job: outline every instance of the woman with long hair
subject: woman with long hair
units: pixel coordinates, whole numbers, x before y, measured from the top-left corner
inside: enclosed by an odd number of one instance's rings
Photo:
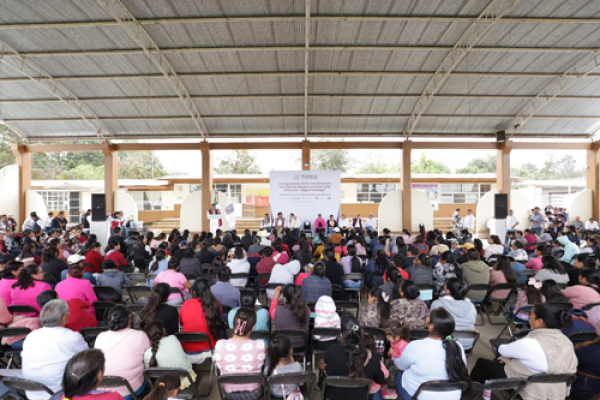
[[[96,314],[93,305],[94,302],[98,300],[90,281],[83,279],[83,268],[78,265],[71,265],[68,270],[67,274],[67,278],[56,285],[55,289],[60,299],[67,301],[74,299],[79,299],[84,301],[89,306],[88,311],[91,315],[95,316]]]
[[[66,269],[68,269],[67,263],[63,260],[59,258],[59,250],[55,247],[49,247],[45,248],[42,252],[42,262],[41,267],[44,273],[49,276],[53,276],[54,280],[49,280],[48,283],[57,283],[61,281],[61,272]]]
[[[143,331],[132,329],[132,315],[125,305],[117,304],[108,314],[108,330],[99,334],[96,339],[94,347],[103,351],[106,359],[106,365],[105,374],[120,376],[127,380],[135,392],[137,396],[141,395],[146,386],[142,373],[144,369],[144,353],[152,346],[148,337]],[[125,386],[116,389],[116,391],[128,400],[132,398]]]
[[[293,349],[290,340],[284,336],[279,336],[272,339],[268,346],[268,357],[269,363],[265,366],[264,375],[268,377],[274,376],[278,374],[302,373],[303,369],[301,364],[293,359]],[[298,384],[292,383],[291,384],[271,385],[270,389],[272,398],[285,398],[300,390]]]
[[[464,381],[470,384],[466,358],[462,345],[452,337],[455,327],[455,321],[453,317],[444,307],[432,310],[426,321],[426,326],[429,333],[427,338],[410,342],[405,348],[399,358],[393,359],[396,367],[404,372],[396,376],[396,386],[400,391],[400,400],[410,400],[421,384],[430,381],[448,380],[452,382]],[[465,400],[470,398],[471,391],[470,387],[461,394],[444,393],[443,398],[448,400],[461,398]]]
[[[488,239],[488,246],[484,253],[484,258],[488,263],[493,256],[495,256],[504,254],[504,247],[500,239],[497,235],[490,235]]]
[[[96,273],[101,273],[102,269],[101,267],[104,259],[100,252],[101,252],[101,244],[95,241],[91,242],[87,241],[84,251],[85,257],[84,262],[90,264],[93,269],[87,272]]]
[[[161,272],[168,270],[168,259],[166,258],[166,254],[164,250],[158,249],[156,252],[155,259],[150,263],[149,268],[149,273],[157,275]]]
[[[362,343],[363,335],[359,325],[358,325],[353,316],[343,316],[341,323],[341,328],[342,332],[341,336],[343,344],[334,344],[328,347],[324,358],[319,365],[325,376],[330,377],[335,376],[363,378],[370,379],[378,385],[382,385],[385,379],[385,375],[377,353],[371,351],[364,347]],[[347,389],[331,387],[328,391],[323,394],[324,399],[344,399],[353,400],[366,398],[368,394],[365,388],[360,388]],[[381,398],[380,391],[378,398]]]
[[[376,251],[373,258],[368,262],[364,269],[365,275],[365,281],[368,286],[373,287],[378,287],[384,284],[383,279],[383,273],[392,265],[390,260],[385,254],[384,250],[380,250],[382,249]]]
[[[600,275],[596,270],[590,269],[585,269],[580,271],[579,280],[579,285],[571,286],[564,289],[562,293],[575,308],[581,308],[587,304],[596,303],[600,302],[600,295],[598,286],[600,285]]]
[[[310,246],[306,237],[300,239],[298,246],[299,246],[298,250],[294,251],[293,258],[300,261],[301,267],[305,267],[311,262],[312,258],[312,250]]]
[[[193,298],[184,302],[180,310],[180,322],[183,332],[202,332],[208,334],[213,345],[220,338],[222,326],[221,316],[222,312],[221,306],[210,290],[210,284],[208,280],[201,278],[194,281],[192,288],[192,294]],[[192,363],[199,364],[203,362],[211,356],[209,343],[205,342],[182,342],[183,347]]]
[[[391,311],[390,305],[391,297],[380,288],[374,288],[368,293],[367,304],[366,306],[361,307],[360,313],[359,324],[362,327],[368,327],[383,328],[389,320]]]
[[[270,310],[270,316],[273,322],[274,329],[299,329],[308,331],[311,312],[299,288],[292,284],[288,284],[283,287],[280,286],[275,289],[274,296],[271,301]],[[292,339],[292,343],[295,348],[302,348],[308,345],[301,339]],[[278,304],[278,299],[283,295],[283,304]]]
[[[568,312],[557,309],[550,304],[535,304],[530,314],[529,324],[532,329],[524,338],[498,347],[498,352],[501,356],[496,360],[478,359],[471,373],[472,380],[483,384],[486,380],[519,377],[527,377],[540,374],[575,374],[577,370],[577,360],[572,342],[560,330],[572,326],[572,317]],[[536,399],[561,400],[569,395],[569,388],[563,383],[542,383],[536,384],[528,383],[520,393],[522,399]]]
[[[355,239],[354,244],[356,247],[357,252],[356,255],[359,256],[366,256],[367,254],[368,245],[365,238],[364,234],[360,234],[356,240]]]
[[[491,287],[498,284],[508,283],[517,286],[517,276],[515,271],[512,267],[510,260],[508,256],[503,255],[498,257],[496,262],[491,273],[490,282]],[[509,295],[510,289],[503,290],[498,290],[494,292],[494,297],[499,298],[504,298]]]
[[[429,309],[423,300],[419,299],[420,291],[416,285],[411,280],[403,280],[396,289],[396,294],[397,292],[400,298],[390,301],[390,319],[406,323],[408,324],[410,329],[421,329],[425,328],[427,316],[429,312]]]
[[[11,294],[13,285],[17,282],[17,278],[20,272],[24,267],[24,263],[17,261],[13,260],[6,264],[5,268],[1,271],[0,288],[0,296],[8,306],[12,305],[12,299]]]
[[[543,281],[539,292],[545,297],[547,303],[567,303],[568,299],[564,296],[561,289],[558,285],[557,282],[551,279]]]
[[[143,330],[146,334],[151,342],[151,346],[144,354],[144,362],[145,368],[179,368],[188,371],[193,380],[196,381],[196,373],[192,370],[192,365],[182,347],[180,342],[176,336],[165,334],[165,328],[161,321],[155,320],[146,325]],[[181,379],[181,389],[183,390],[192,384],[187,377]]]
[[[179,331],[179,314],[177,308],[166,303],[170,295],[170,286],[165,283],[158,283],[150,294],[147,302],[139,313],[140,321],[139,326],[142,330],[152,322],[158,320],[163,324],[167,335],[171,335]]]
[[[456,261],[454,254],[450,251],[446,251],[441,254],[439,262],[432,271],[433,281],[436,286],[436,292],[438,295],[443,293],[445,283],[448,279],[457,278],[462,282],[463,280],[463,275],[461,267]]]
[[[565,270],[563,265],[558,259],[553,256],[543,256],[542,259],[543,268],[537,272],[535,276],[536,280],[543,282],[546,280],[551,279],[557,283],[566,285],[569,281],[569,276]]]
[[[67,363],[63,375],[62,382],[63,394],[62,398],[74,400],[80,398],[92,398],[95,400],[124,400],[123,396],[117,392],[109,391],[102,391],[98,392],[97,390],[105,374],[105,358],[102,351],[95,349],[89,349],[76,354]]]
[[[357,256],[356,245],[349,245],[347,248],[347,256],[344,257],[339,261],[342,266],[344,274],[355,273],[362,273],[364,262],[362,259]],[[349,288],[361,288],[363,284],[363,281],[344,280],[343,283],[344,287]]]
[[[247,308],[254,309],[256,314],[256,323],[253,331],[269,331],[269,318],[270,320],[269,312],[261,305],[257,303],[257,294],[251,289],[240,290],[240,306]],[[229,312],[228,319],[229,327],[234,326],[234,318],[240,307],[236,307]],[[266,343],[268,346],[268,341]]]
[[[16,283],[12,284],[11,299],[13,305],[28,305],[34,307],[39,312],[41,309],[36,300],[38,295],[42,292],[48,290],[52,290],[52,287],[48,283],[44,282],[44,273],[41,268],[35,264],[32,264],[20,270]],[[26,315],[31,316],[35,316],[34,312]]]

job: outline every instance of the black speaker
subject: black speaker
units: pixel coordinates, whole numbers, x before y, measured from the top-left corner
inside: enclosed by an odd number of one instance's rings
[[[92,194],[91,197],[92,210],[91,221],[106,221],[107,217],[106,212],[106,195],[102,193]]]
[[[508,194],[497,193],[494,197],[494,219],[505,219],[508,214]]]
[[[505,136],[505,131],[498,131],[497,130],[496,135],[497,142],[504,142],[505,140],[506,134]]]

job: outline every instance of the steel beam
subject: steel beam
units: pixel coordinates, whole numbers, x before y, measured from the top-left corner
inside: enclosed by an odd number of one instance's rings
[[[271,71],[267,72],[218,72],[214,73],[204,72],[182,73],[178,74],[180,78],[233,78],[237,77],[250,78],[275,77],[287,77],[291,76],[302,77],[305,75],[305,71]],[[435,71],[309,71],[310,77],[322,76],[327,77],[331,76],[352,77],[379,76],[401,77],[428,76],[435,74]],[[474,77],[493,78],[497,77],[504,78],[554,78],[562,76],[562,73],[510,72],[453,72],[452,76],[473,78]],[[147,79],[164,78],[164,74],[127,74],[123,75],[101,75],[55,76],[54,79],[59,81],[74,80],[82,81],[95,80],[141,79]],[[30,80],[24,78],[13,78],[0,78],[0,82],[26,82]],[[587,78],[599,78],[600,74],[589,74]]]
[[[88,124],[99,138],[104,138],[104,133],[112,137],[112,133],[87,105],[61,83],[53,79],[51,75],[11,47],[0,41],[0,63],[3,62],[11,68],[26,76],[31,80],[54,96],[80,117],[74,120],[83,121]],[[11,121],[6,121],[9,126]],[[45,79],[41,81],[42,76]]]
[[[223,47],[205,47],[161,48],[162,54],[177,53],[207,53],[240,52],[285,51],[303,51],[306,46],[227,46]],[[455,48],[447,46],[406,46],[376,45],[368,46],[350,45],[346,46],[338,45],[331,46],[311,46],[310,51],[436,51],[451,52]],[[20,53],[24,56],[29,57],[81,56],[114,55],[128,55],[145,54],[145,50],[139,49],[90,49],[85,50],[40,51]],[[594,49],[585,47],[505,47],[484,46],[474,47],[469,51],[478,52],[511,52],[540,53],[589,53]]]
[[[305,46],[304,63],[305,61],[304,69],[305,67],[304,74],[304,129],[305,141],[308,136],[308,120],[309,98],[309,71],[310,49],[310,28],[311,0],[305,0]]]
[[[200,113],[190,96],[188,91],[175,70],[154,41],[123,3],[119,0],[97,0],[97,3],[116,20],[119,24],[136,43],[141,47],[141,51],[149,57],[155,65],[162,73],[169,83],[184,105],[197,128],[201,137],[208,137],[208,133],[200,115]]]
[[[343,22],[347,21],[368,22],[414,22],[437,23],[450,23],[455,22],[470,23],[476,21],[478,17],[458,16],[428,16],[406,15],[391,15],[387,16],[379,15],[317,15],[310,18],[314,21],[322,21]],[[306,18],[303,14],[284,16],[260,16],[238,17],[196,17],[139,19],[138,22],[143,25],[184,24],[213,23],[258,22],[277,22],[302,21]],[[6,30],[11,29],[46,29],[109,26],[119,25],[115,20],[98,20],[94,21],[61,22],[41,23],[28,23],[0,24],[0,29]],[[537,24],[600,24],[600,19],[596,18],[542,18],[513,17],[509,18],[503,18],[502,23],[520,24],[524,23]]]
[[[475,46],[520,0],[492,0],[476,20],[469,27],[463,34],[441,63],[436,72],[431,78],[429,82],[424,89],[419,100],[416,103],[410,117],[406,122],[403,131],[403,136],[410,137],[421,117],[433,100],[436,93],[443,85],[454,69],[459,64],[469,51],[473,50]]]

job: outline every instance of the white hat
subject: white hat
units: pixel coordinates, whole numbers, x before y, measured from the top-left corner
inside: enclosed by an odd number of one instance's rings
[[[339,227],[335,227],[333,230],[335,231],[333,232],[338,232],[339,233],[340,232],[340,228]]]
[[[85,259],[86,258],[82,255],[77,254],[73,254],[68,257],[67,261],[69,265],[77,264]]]
[[[258,237],[264,238],[268,238],[269,236],[269,234],[267,230],[259,230],[257,234]]]

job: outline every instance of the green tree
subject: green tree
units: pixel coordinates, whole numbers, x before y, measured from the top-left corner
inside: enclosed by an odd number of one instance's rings
[[[539,171],[536,165],[535,165],[531,163],[525,163],[527,164],[523,164],[520,168],[511,168],[511,175],[519,177],[533,179],[537,179],[537,178]]]
[[[18,137],[8,126],[4,125],[0,125],[0,169],[8,165],[14,164],[15,158],[12,152],[11,148],[11,144],[18,142]]]
[[[358,174],[384,174],[399,173],[400,169],[396,164],[396,166],[386,163],[379,161],[373,161],[365,165],[364,165],[355,172]]]
[[[456,173],[463,174],[489,173],[496,173],[496,155],[488,155],[490,156],[480,158],[476,158],[470,161],[467,166],[456,170]]]
[[[229,155],[227,157],[220,161],[219,165],[214,168],[215,173],[220,174],[260,174],[262,173],[256,162],[256,154],[245,150],[235,150]]]
[[[157,178],[166,175],[166,171],[159,159],[158,156],[151,151],[126,151],[122,152],[119,152],[119,178],[130,179],[152,179],[152,177]],[[102,166],[102,172],[104,169]]]
[[[585,168],[578,168],[575,158],[570,155],[563,156],[559,160],[555,154],[548,154],[544,162],[544,166],[540,170],[537,176],[537,179],[546,180],[563,179],[574,178],[584,176],[585,172]]]
[[[433,160],[427,159],[425,153],[421,153],[420,159],[416,162],[411,162],[411,173],[434,174],[442,174],[451,172],[450,168],[444,163]]]

